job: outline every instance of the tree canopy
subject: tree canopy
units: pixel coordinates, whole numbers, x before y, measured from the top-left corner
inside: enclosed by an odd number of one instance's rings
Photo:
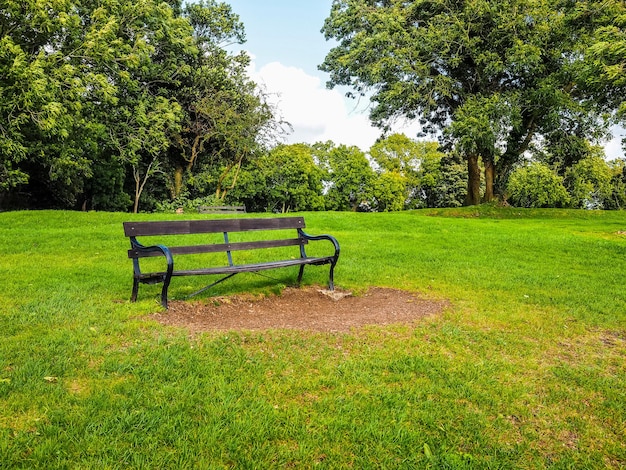
[[[8,0],[0,11],[0,190],[6,196],[26,200],[29,206],[73,207],[82,205],[102,209],[126,209],[134,198],[135,211],[144,190],[175,196],[181,192],[185,176],[201,168],[201,162],[209,160],[236,166],[253,153],[265,134],[275,130],[273,111],[265,102],[263,94],[247,76],[245,70],[249,60],[246,55],[233,56],[224,50],[227,43],[244,41],[243,26],[229,5],[211,0],[189,3],[171,0],[81,2],[77,0],[54,0],[50,2],[20,2]],[[101,197],[102,190],[122,192],[123,197]],[[106,187],[94,180],[101,177],[118,182]]]
[[[626,204],[626,173],[624,161],[606,162],[598,143],[608,135],[609,125],[626,122],[626,3],[616,0],[334,0],[322,32],[336,42],[319,68],[330,73],[329,86],[349,86],[351,96],[366,95],[372,100],[371,119],[386,132],[369,150],[333,143],[277,145],[288,124],[281,121],[263,89],[248,77],[249,55],[229,53],[228,45],[245,41],[244,26],[229,4],[220,1],[130,0],[20,2],[6,0],[0,10],[0,208],[75,208],[105,210],[167,210],[213,203],[243,204],[254,211],[329,210],[383,211],[474,204],[497,197],[515,204],[593,208],[623,208]],[[400,134],[386,135],[395,118],[419,119],[425,135],[437,136],[438,141],[420,141]]]
[[[496,192],[503,193],[508,176],[523,154],[549,143],[564,145],[577,139],[563,139],[564,135],[591,140],[605,137],[612,102],[607,97],[607,87],[593,86],[585,82],[582,67],[591,50],[605,58],[604,69],[608,74],[615,63],[623,64],[623,50],[617,59],[611,55],[612,46],[590,48],[601,34],[619,34],[608,25],[626,9],[622,1],[512,0],[471,0],[460,2],[449,0],[335,0],[322,30],[328,39],[338,40],[319,68],[330,73],[329,86],[344,85],[351,88],[353,94],[371,94],[371,120],[385,129],[396,117],[419,119],[425,131],[438,134],[442,142],[459,150],[468,164],[467,204],[480,203],[480,158],[485,172],[485,199],[490,200]],[[616,78],[610,85],[621,86]]]

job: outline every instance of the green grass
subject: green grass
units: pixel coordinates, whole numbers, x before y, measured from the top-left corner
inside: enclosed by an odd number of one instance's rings
[[[169,219],[173,215],[52,212],[0,213],[0,468],[402,468],[624,468],[626,464],[626,235],[626,213],[511,209],[484,207],[383,214],[305,213],[309,233],[335,234],[343,248],[335,277],[339,286],[359,293],[374,285],[412,290],[432,299],[449,299],[451,307],[442,315],[408,326],[370,327],[344,335],[275,330],[262,332],[208,333],[191,338],[186,331],[151,322],[148,315],[159,310],[160,286],[141,286],[138,303],[130,303],[131,268],[121,224],[125,220]],[[208,296],[248,291],[272,292],[278,283],[242,274],[216,287]],[[207,283],[203,278],[174,278],[169,295],[180,299]],[[304,283],[325,284],[327,267],[305,269]],[[298,269],[271,274],[284,285],[294,280]]]

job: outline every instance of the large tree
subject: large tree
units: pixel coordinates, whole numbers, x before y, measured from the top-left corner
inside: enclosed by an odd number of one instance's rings
[[[270,131],[273,115],[257,86],[246,76],[247,56],[233,57],[224,50],[227,42],[243,40],[243,27],[228,5],[211,0],[192,4],[177,0],[113,1],[85,2],[77,0],[52,0],[44,2],[23,2],[7,0],[0,10],[0,196],[22,194],[30,207],[84,207],[120,210],[132,201],[135,212],[143,193],[156,181],[175,195],[180,192],[182,174],[198,168],[200,163],[237,167],[254,149],[264,131]],[[167,197],[163,187],[159,192],[162,197]]]
[[[241,43],[245,41],[244,26],[228,4],[208,0],[195,4],[186,4],[183,13],[193,27],[198,53],[188,59],[193,71],[182,80],[181,85],[174,93],[184,112],[182,127],[175,137],[175,143],[169,154],[174,177],[171,184],[172,196],[177,197],[185,189],[190,190],[189,181],[207,169],[213,170],[217,167],[222,169],[213,185],[216,197],[223,200],[244,163],[255,155],[257,149],[273,139],[280,129],[280,124],[274,119],[275,113],[272,107],[267,103],[264,91],[248,77],[247,70],[250,60],[245,52],[234,56],[224,49],[231,43]]]
[[[177,125],[179,108],[159,84],[171,82],[187,68],[183,57],[195,48],[189,22],[176,15],[167,3],[152,1],[137,2],[125,1],[79,2],[68,0],[45,2],[16,2],[9,0],[0,11],[0,159],[1,189],[8,190],[18,187],[28,192],[31,204],[73,207],[87,188],[97,162],[106,161],[123,172],[128,165],[140,182],[146,175],[141,172],[154,166],[149,163],[168,146],[168,136]]]
[[[468,0],[461,2],[450,0],[334,0],[330,15],[326,20],[323,31],[328,39],[337,39],[338,45],[332,48],[320,68],[331,74],[329,86],[348,85],[356,94],[372,96],[371,120],[384,128],[395,118],[402,116],[421,120],[425,131],[439,134],[444,143],[454,144],[465,157],[468,167],[468,204],[480,203],[480,158],[485,168],[486,198],[503,189],[509,173],[524,153],[536,145],[549,141],[563,131],[582,137],[599,136],[605,128],[596,96],[586,93],[576,83],[577,62],[584,56],[581,41],[588,41],[593,30],[609,20],[610,16],[599,12],[623,3],[616,0],[575,2],[567,0]]]

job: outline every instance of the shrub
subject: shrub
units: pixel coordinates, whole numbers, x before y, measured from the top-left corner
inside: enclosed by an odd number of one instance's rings
[[[537,208],[564,207],[568,205],[570,200],[569,194],[563,184],[563,178],[559,176],[545,164],[537,162],[533,162],[526,166],[520,167],[513,171],[509,179],[507,187],[507,199],[509,203],[517,207]]]
[[[157,202],[155,212],[174,213],[182,210],[184,212],[197,212],[200,206],[212,206],[225,204],[224,202],[218,199],[215,195],[211,195],[199,198],[190,199],[188,193],[184,192],[179,196],[172,200]]]
[[[581,160],[572,166],[567,172],[565,181],[570,193],[572,197],[572,205],[577,208],[594,209],[604,209],[609,204],[613,194],[613,180],[614,173],[610,166],[602,157],[596,156],[591,156]]]

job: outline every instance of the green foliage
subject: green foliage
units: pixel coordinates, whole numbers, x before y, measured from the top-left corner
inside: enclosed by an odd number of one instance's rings
[[[403,196],[396,190],[398,200],[392,205],[396,207],[413,208],[429,207],[433,200],[433,192],[441,177],[439,165],[443,154],[439,152],[439,145],[435,142],[416,141],[401,134],[393,134],[376,142],[369,150],[369,154],[374,163],[379,167],[379,172],[383,181],[376,183],[383,186],[387,185],[393,180],[393,176],[385,177],[386,173],[396,174],[395,178],[399,183],[399,177],[403,177],[405,190]]]
[[[184,16],[192,25],[198,53],[188,59],[192,68],[191,73],[181,78],[181,83],[173,92],[184,112],[181,128],[175,135],[167,156],[167,170],[170,174],[170,191],[175,198],[185,190],[198,197],[203,194],[195,194],[194,180],[212,179],[212,190],[218,199],[224,199],[235,186],[239,169],[251,161],[282,132],[282,124],[274,119],[274,110],[267,102],[265,94],[246,74],[251,59],[244,53],[234,56],[222,49],[228,44],[244,42],[245,37],[242,23],[229,5],[211,0],[195,4],[185,4]]]
[[[421,161],[428,152],[436,151],[436,144],[430,143],[421,142],[411,139],[403,134],[399,134],[395,133],[382,139],[373,144],[369,151],[370,157],[379,165],[382,170],[389,171],[396,171],[408,177],[412,176],[421,165]]]
[[[375,184],[374,201],[380,197],[376,192],[387,188],[384,209],[380,209],[375,201],[374,206],[377,210],[387,210],[391,207],[395,210],[431,207],[454,207],[462,205],[467,191],[467,166],[461,161],[456,161],[453,156],[448,156],[441,152],[438,142],[413,140],[401,134],[393,134],[373,144],[369,152],[370,156],[377,167],[380,175]],[[401,194],[401,185],[404,185],[404,194]],[[395,194],[392,201],[391,194]],[[393,185],[396,189],[392,190]]]
[[[229,4],[215,1],[216,0],[201,0],[196,3],[184,3],[184,15],[192,26],[194,30],[195,38],[202,49],[206,50],[217,49],[217,52],[221,52],[221,48],[234,41],[241,45],[245,40],[244,26],[238,15],[233,12],[232,8]]]
[[[173,199],[162,201],[156,203],[155,212],[172,213],[197,213],[202,206],[212,206],[223,205],[222,201],[218,199],[213,195],[197,198],[190,198],[188,194],[184,193]]]
[[[487,96],[471,95],[455,110],[454,119],[446,130],[450,136],[456,143],[457,150],[465,154],[480,155],[485,159],[494,160],[505,151],[501,147],[506,140],[508,130],[520,121],[519,111],[515,106],[515,98],[514,94],[508,97],[496,92]]]
[[[275,129],[271,128],[272,110],[265,104],[262,94],[245,74],[249,59],[245,54],[233,57],[223,49],[230,40],[244,40],[243,26],[229,5],[211,0],[198,3],[162,2],[158,0],[84,3],[67,0],[22,3],[11,0],[3,4],[0,22],[0,130],[0,191],[29,195],[28,204],[33,207],[79,207],[85,200],[95,205],[88,208],[107,207],[106,199],[113,201],[111,207],[119,208],[131,194],[137,212],[140,200],[148,201],[163,193],[153,183],[167,184],[174,197],[182,190],[183,173],[191,174],[201,160],[238,165],[262,142],[267,141]],[[120,167],[125,171],[123,184],[92,181],[111,172],[118,175]],[[102,166],[111,164],[111,171],[102,171]],[[156,194],[142,195],[146,188]],[[94,167],[101,168],[97,175],[91,171]],[[165,173],[169,178],[154,178]]]
[[[95,210],[124,212],[129,210],[132,205],[132,201],[127,192],[124,186],[126,174],[126,169],[118,159],[114,158],[107,160],[103,158],[94,162],[92,168],[93,176],[86,185],[83,204],[85,209],[88,207]]]
[[[365,155],[361,150],[354,146],[349,147],[344,145],[335,146],[331,141],[326,143],[314,145],[314,154],[320,165],[326,172],[325,178],[328,185],[328,189],[325,195],[327,209],[343,211],[371,210],[371,203],[373,195],[373,186],[376,176]]]
[[[586,48],[592,43],[594,31],[609,25],[624,11],[623,2],[562,2],[557,0],[437,1],[372,2],[364,0],[339,0],[334,2],[323,29],[327,39],[337,41],[319,68],[330,73],[330,86],[349,86],[356,96],[372,93],[371,121],[383,128],[399,116],[420,120],[426,132],[442,132],[470,164],[468,200],[475,204],[480,198],[479,156],[488,172],[485,195],[505,189],[508,176],[525,152],[533,149],[532,144],[541,141],[555,142],[564,133],[591,140],[606,134],[607,117],[615,108],[606,89],[585,90],[575,85]]]
[[[613,181],[614,173],[605,160],[599,156],[592,156],[581,160],[571,167],[568,171],[565,179],[565,183],[571,196],[573,207],[589,209],[603,209],[612,198],[613,190]]]
[[[619,118],[623,121],[626,116],[626,101],[624,97],[626,90],[626,79],[624,73],[626,65],[626,5],[619,1],[602,2],[601,7],[593,10],[587,9],[594,12],[593,19],[599,26],[594,32],[591,40],[587,45],[584,65],[579,82],[581,86],[589,88],[593,91],[604,91],[609,105],[619,111]]]
[[[387,212],[404,210],[407,196],[407,178],[397,171],[386,171],[374,178],[372,192],[372,208],[377,212]]]
[[[537,162],[533,162],[528,165],[517,168],[511,175],[507,188],[507,201],[516,207],[533,208],[565,207],[569,205],[570,201],[570,197],[563,183],[563,178],[559,176],[545,164]]]
[[[457,156],[453,154],[443,155],[437,164],[436,170],[430,171],[427,169],[435,162],[429,163],[425,166],[426,175],[423,179],[420,189],[422,198],[425,202],[424,207],[459,207],[465,203],[467,192],[467,165]]]
[[[622,209],[626,208],[626,161],[622,159],[613,161],[609,163],[613,173],[611,184],[612,188],[611,198],[605,201],[605,209]]]
[[[313,159],[312,148],[307,144],[279,145],[259,158],[242,170],[237,184],[228,196],[232,199],[244,204],[249,212],[285,212],[309,210],[324,210],[324,200],[322,194],[322,171],[315,163]]]

